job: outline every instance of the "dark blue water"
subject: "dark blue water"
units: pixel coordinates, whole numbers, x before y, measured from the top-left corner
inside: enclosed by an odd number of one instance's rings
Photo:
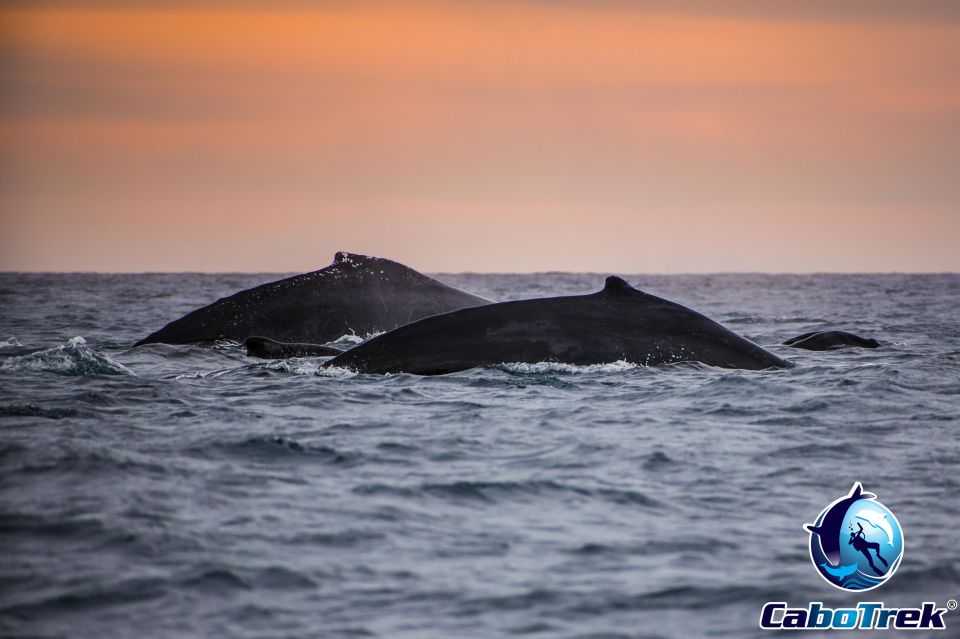
[[[66,637],[757,637],[760,608],[768,600],[848,606],[861,600],[911,606],[960,596],[960,275],[779,276],[775,275],[632,276],[631,283],[699,310],[798,364],[789,371],[742,372],[685,364],[661,367],[509,365],[432,378],[321,372],[315,360],[267,362],[248,359],[237,345],[128,347],[137,339],[198,305],[276,276],[250,275],[0,275],[0,337],[46,351],[0,358],[0,635]],[[897,514],[906,538],[902,566],[889,582],[867,595],[845,594],[822,581],[807,558],[808,534],[800,527],[859,480]],[[599,290],[604,275],[440,275],[444,281],[499,300]],[[882,349],[814,353],[773,346],[787,337],[818,328],[843,328],[880,339]],[[947,636],[960,636],[960,613],[949,614]]]

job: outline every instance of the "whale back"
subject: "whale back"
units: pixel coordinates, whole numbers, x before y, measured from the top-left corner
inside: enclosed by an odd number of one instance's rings
[[[648,365],[691,360],[720,367],[757,369],[786,366],[790,364],[693,310],[633,288],[619,277],[610,276],[602,290],[593,294],[512,301],[465,309],[426,318],[374,338],[329,361],[328,365],[375,373],[407,372],[421,374],[438,374],[510,362],[557,362],[581,365],[625,361]]]
[[[344,350],[329,346],[307,343],[290,343],[280,342],[259,336],[252,336],[245,339],[244,344],[248,356],[269,359],[282,359],[298,357],[326,357],[340,354]]]
[[[835,350],[847,347],[878,348],[881,344],[875,339],[862,337],[852,333],[844,331],[833,330],[831,331],[815,331],[802,334],[784,341],[783,344],[791,347],[817,351]]]
[[[489,300],[453,288],[397,262],[381,258],[338,252],[332,264],[323,269],[268,283],[233,294],[187,314],[141,340],[137,345],[157,342],[178,344],[226,339],[242,341],[249,336],[262,336],[281,342],[325,343],[350,333],[361,335],[385,331],[427,316],[476,305],[487,304]]]

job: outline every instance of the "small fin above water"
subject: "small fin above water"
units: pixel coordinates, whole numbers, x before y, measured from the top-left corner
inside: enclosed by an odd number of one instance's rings
[[[299,357],[316,357],[335,356],[343,353],[342,349],[321,344],[301,343],[286,343],[259,336],[250,336],[244,342],[248,356],[270,359],[279,359]]]
[[[332,266],[344,266],[348,265],[357,268],[364,266],[377,264],[382,266],[387,264],[394,265],[392,261],[385,259],[342,250],[335,253]],[[397,266],[403,266],[398,263]]]
[[[333,260],[333,264],[353,263],[362,261],[367,257],[362,255],[350,253],[350,252],[341,250],[336,252]]]
[[[623,279],[617,276],[611,275],[606,278],[603,292],[611,294],[630,292],[639,292]]]

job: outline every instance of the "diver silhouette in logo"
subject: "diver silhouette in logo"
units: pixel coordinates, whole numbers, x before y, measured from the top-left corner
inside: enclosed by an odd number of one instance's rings
[[[854,547],[858,551],[864,554],[870,566],[878,576],[883,576],[885,573],[876,567],[873,561],[869,551],[872,550],[876,553],[876,557],[883,563],[885,567],[889,567],[888,562],[880,555],[879,548],[879,544],[875,542],[868,542],[865,537],[864,531],[862,526],[859,522],[857,523],[859,530],[856,532],[850,532],[850,538],[848,543]]]

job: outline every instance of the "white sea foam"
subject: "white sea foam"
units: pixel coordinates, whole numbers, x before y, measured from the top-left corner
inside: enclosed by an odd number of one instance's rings
[[[354,377],[357,375],[356,371],[342,367],[322,367],[317,369],[317,370],[314,374],[321,377],[336,378],[347,378]]]
[[[521,363],[503,363],[496,367],[511,373],[526,374],[587,374],[618,373],[640,367],[637,363],[620,360],[615,362],[589,365],[577,365],[555,362]]]
[[[221,369],[213,371],[204,371],[180,374],[173,378],[177,380],[202,379],[211,379],[220,377],[228,374],[240,368],[229,368],[227,369]]]
[[[135,375],[130,369],[109,357],[90,348],[83,337],[77,336],[62,345],[21,356],[8,357],[0,366],[6,370],[22,370],[50,372],[63,375],[83,376],[90,375]]]
[[[355,372],[345,368],[337,367],[323,368],[322,361],[314,358],[291,358],[280,360],[274,360],[258,364],[261,368],[304,376],[314,376],[334,378],[343,378],[356,376]]]
[[[234,350],[242,346],[242,343],[234,340],[226,339],[219,339],[214,341],[212,348],[219,351],[228,350]]]
[[[16,337],[10,337],[0,343],[0,349],[7,348],[21,347],[23,346]]]
[[[352,332],[344,334],[338,338],[327,343],[328,345],[335,346],[350,346],[362,343],[385,333],[385,331],[381,331],[377,332],[372,332],[360,337]]]

